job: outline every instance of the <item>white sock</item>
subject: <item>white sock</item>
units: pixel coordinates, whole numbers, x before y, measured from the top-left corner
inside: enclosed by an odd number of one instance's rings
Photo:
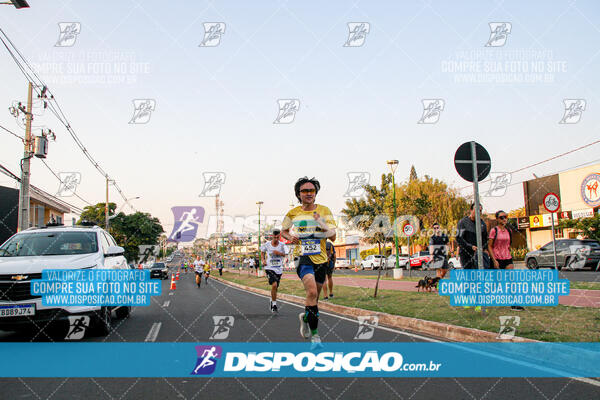
[[[272,306],[276,306],[276,301],[271,301]]]

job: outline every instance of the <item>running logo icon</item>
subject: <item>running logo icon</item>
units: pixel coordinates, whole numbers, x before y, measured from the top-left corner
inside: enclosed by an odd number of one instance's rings
[[[228,338],[230,331],[234,324],[234,316],[213,316],[214,328],[212,333],[209,339],[218,340],[223,340]]]
[[[565,108],[563,118],[559,122],[559,124],[575,124],[579,122],[581,118],[582,114],[586,107],[586,100],[582,99],[564,99],[563,102]]]
[[[217,365],[217,360],[221,358],[222,354],[222,350],[221,346],[208,346],[205,345],[201,346],[195,346],[198,357],[195,368],[191,373],[191,375],[208,375],[213,374],[215,370]]]
[[[423,109],[423,113],[421,118],[418,122],[418,124],[436,124],[440,117],[441,113],[444,109],[445,105],[445,101],[442,99],[422,99]]]
[[[58,24],[60,32],[59,37],[54,47],[71,47],[75,44],[77,37],[81,31],[81,24],[78,22],[64,22]]]
[[[89,326],[90,318],[89,316],[69,316],[69,329],[67,335],[65,336],[65,340],[79,340],[83,338],[86,330]]]
[[[223,172],[203,172],[204,186],[202,191],[198,197],[207,197],[216,196],[220,194],[221,189],[225,182],[226,174]]]
[[[226,24],[222,22],[208,22],[203,24],[205,32],[204,37],[199,47],[215,47],[220,44],[222,35],[225,33]]]
[[[296,114],[299,110],[300,105],[300,101],[297,99],[277,99],[279,110],[276,120],[272,123],[277,124],[289,124],[293,122],[295,118]]]
[[[507,22],[489,22],[490,32],[491,30],[489,39],[484,47],[500,47],[504,46],[507,40],[508,36],[511,32],[512,28],[512,24]]]
[[[512,176],[510,173],[500,172],[490,172],[490,186],[486,194],[489,197],[499,197],[503,196],[506,192],[511,181]]]
[[[516,332],[516,328],[520,325],[520,316],[499,316],[500,324],[500,330],[497,339],[508,340],[513,338]]]
[[[368,340],[372,338],[374,334],[375,329],[378,325],[378,316],[358,316],[357,318],[359,322],[359,326],[356,334],[354,338],[358,340]]]
[[[367,172],[348,172],[348,187],[343,197],[358,197],[362,196],[365,192],[365,186],[369,185],[370,179],[370,174]]]
[[[156,107],[156,101],[153,99],[133,99],[134,108],[134,112],[129,124],[145,124],[149,122],[152,113]]]
[[[197,234],[199,224],[203,222],[205,212],[203,207],[176,206],[171,209],[174,216],[174,223],[173,230],[169,236],[167,241],[174,242],[190,242],[194,240]]]
[[[158,255],[159,251],[159,250],[158,246],[152,245],[139,245],[139,253],[138,257],[140,263],[145,263],[149,261],[154,261]]]
[[[81,182],[81,174],[78,172],[59,172],[60,185],[57,192],[57,196],[68,197],[74,195],[77,187]]]
[[[348,38],[343,47],[361,47],[365,42],[367,34],[370,32],[370,24],[366,22],[352,22],[348,24],[349,33]]]

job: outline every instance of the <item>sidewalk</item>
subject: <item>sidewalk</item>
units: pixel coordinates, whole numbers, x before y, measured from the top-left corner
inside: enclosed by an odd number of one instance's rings
[[[600,308],[600,290],[570,289],[570,296],[559,296],[559,304],[567,306]],[[375,288],[376,280],[374,279],[339,277],[334,276],[334,285],[368,288]],[[379,289],[395,290],[417,292],[416,282],[408,281],[379,280]],[[284,274],[283,279],[298,279],[296,275]]]
[[[570,289],[570,296],[559,296],[559,305],[579,307],[585,307],[600,308],[600,290]],[[334,285],[346,286],[350,287],[375,288],[376,280],[372,279],[334,276]],[[379,281],[379,289],[406,291],[413,292],[417,292],[416,282],[412,281],[392,280],[382,280]],[[282,279],[297,280],[297,275],[289,271],[284,271]],[[241,270],[241,275],[249,275],[248,270]],[[234,274],[239,270],[229,270]],[[251,275],[256,276],[253,272]]]

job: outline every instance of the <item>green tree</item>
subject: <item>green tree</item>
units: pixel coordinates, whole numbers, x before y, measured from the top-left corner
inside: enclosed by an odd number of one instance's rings
[[[425,175],[422,179],[411,180],[396,187],[397,205],[397,215],[412,215],[419,219],[421,232],[411,237],[411,243],[427,245],[429,240],[428,229],[437,221],[443,230],[447,230],[449,237],[459,220],[465,215],[469,208],[469,202],[455,190],[442,181]],[[406,238],[401,241],[406,242]]]
[[[577,230],[580,234],[586,238],[600,241],[600,214],[596,213],[593,217],[576,219],[572,220],[562,220],[559,224],[559,228],[572,228]]]
[[[418,178],[418,176],[415,168],[414,165],[411,165],[411,167],[409,177],[409,181],[417,180]]]
[[[78,222],[76,223],[80,224],[84,221],[92,222],[99,226],[105,227],[105,203],[98,203],[94,205],[84,207],[83,211]],[[109,202],[109,217],[115,214],[116,204]]]
[[[393,230],[390,219],[391,207],[387,202],[391,197],[391,184],[392,178],[391,174],[382,174],[380,188],[373,185],[365,185],[364,188],[366,196],[358,199],[353,198],[346,201],[346,208],[342,209],[341,211],[348,221],[349,227],[360,230],[365,234],[366,242],[380,245],[389,242],[393,242]]]
[[[158,245],[159,237],[164,231],[162,226],[157,218],[153,217],[148,213],[137,212],[133,214],[125,214],[121,212],[116,215],[113,214],[116,208],[116,203],[109,203],[109,215],[114,216],[110,220],[109,231],[116,241],[118,245],[125,249],[125,256],[128,261],[132,262],[137,260],[139,256],[139,245]],[[105,220],[105,203],[99,203],[92,206],[86,206],[80,217],[79,224],[83,220],[93,222],[100,226],[104,226]]]

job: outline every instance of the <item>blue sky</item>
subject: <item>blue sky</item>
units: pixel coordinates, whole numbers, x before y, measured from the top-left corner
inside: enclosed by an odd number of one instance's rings
[[[412,163],[420,175],[427,174],[460,188],[467,184],[455,173],[452,161],[457,146],[472,139],[487,147],[493,161],[492,171],[511,171],[597,139],[600,48],[600,25],[596,22],[600,9],[598,2],[444,1],[335,1],[195,2],[135,1],[31,1],[29,10],[0,9],[0,25],[31,63],[37,66],[86,147],[130,197],[142,196],[132,204],[159,217],[168,231],[172,206],[201,205],[212,211],[214,198],[198,198],[203,186],[202,172],[221,171],[227,173],[222,192],[226,215],[246,215],[256,212],[256,201],[264,200],[263,213],[284,214],[293,198],[292,185],[300,175],[316,176],[323,185],[317,201],[337,212],[343,207],[348,172],[363,171],[371,173],[371,183],[377,183],[388,159],[400,159],[396,181],[406,179]],[[83,175],[77,193],[94,203],[104,200],[104,178],[92,167],[57,120],[50,113],[35,119],[58,132],[58,141],[51,143],[47,163],[56,171],[77,171]],[[533,60],[541,61],[547,81],[496,83],[498,72],[470,83],[458,82],[459,76],[443,68],[463,54],[476,54],[479,66],[507,66],[506,61],[517,61],[530,67]],[[0,110],[4,110],[15,100],[26,100],[26,81],[3,48],[0,57],[2,84]],[[593,147],[513,176],[514,183],[600,159],[598,148]],[[0,133],[0,162],[16,173],[23,146],[12,136]],[[523,205],[521,185],[513,185],[503,197],[483,199],[486,210],[509,209]],[[588,104],[578,124],[558,124],[564,113],[563,99],[584,98]],[[154,98],[157,107],[147,124],[127,124],[133,115],[133,99]],[[421,99],[444,99],[445,108],[436,124],[417,124],[423,109]],[[300,99],[300,108],[292,124],[273,124],[278,112],[277,99]],[[32,183],[55,194],[59,183],[37,159],[32,164]],[[489,22],[508,22],[513,26],[504,47],[484,47],[490,36]],[[59,35],[58,22],[80,22],[81,31],[72,47],[54,47]],[[362,47],[344,47],[350,22],[369,22],[370,30]],[[218,47],[200,47],[206,22],[224,22],[227,27]],[[103,73],[98,54],[125,63],[125,74]],[[100,79],[108,77],[127,77],[130,82],[108,84],[64,81],[68,79]],[[21,133],[11,114],[0,111],[0,125]],[[80,65],[87,70],[83,73],[68,73]],[[76,198],[65,198],[77,206],[85,205]],[[0,185],[12,184],[8,178],[0,177]]]

